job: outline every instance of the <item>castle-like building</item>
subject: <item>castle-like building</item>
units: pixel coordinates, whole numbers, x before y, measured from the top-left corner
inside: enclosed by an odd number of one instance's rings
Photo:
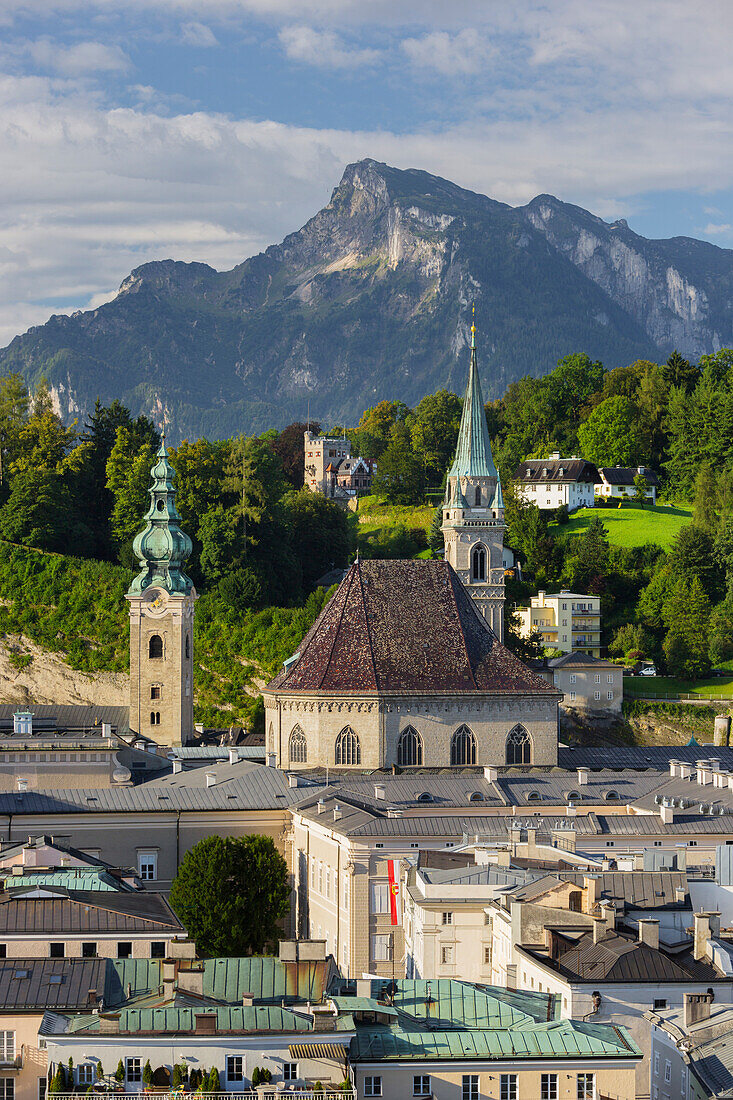
[[[141,568],[126,593],[130,611],[130,731],[162,744],[185,745],[193,739],[193,633],[196,592],[193,584],[182,568],[192,551],[191,539],[179,528],[180,518],[175,506],[175,475],[162,440],[152,471],[151,502],[145,517],[145,527],[135,538],[132,548]]]

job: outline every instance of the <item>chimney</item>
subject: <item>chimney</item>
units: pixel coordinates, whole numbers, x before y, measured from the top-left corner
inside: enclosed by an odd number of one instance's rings
[[[323,798],[320,798],[317,803],[317,812],[320,816],[325,810],[325,802]]]
[[[276,766],[276,753],[268,753],[266,757],[266,764],[268,767],[275,768]]]
[[[713,995],[710,993],[684,993],[684,1025],[685,1029],[689,1029],[693,1025],[710,1018]]]
[[[638,938],[640,943],[657,950],[659,949],[659,919],[644,918],[639,920],[638,925]]]
[[[382,784],[374,784],[374,798],[378,800],[385,800],[386,796],[386,787]]]
[[[584,875],[584,888],[586,895],[586,911],[590,912],[596,904],[598,900],[598,879],[594,875]]]
[[[678,886],[675,889],[675,903],[681,905],[685,904],[686,896],[686,891],[684,887]]]
[[[506,977],[505,982],[507,990],[517,991],[517,964],[507,964],[505,969],[506,971]]]
[[[671,777],[676,777],[678,774],[679,761],[675,759],[669,759],[669,772]]]
[[[216,782],[216,773],[212,771],[207,771],[205,774],[207,788],[214,786]]]
[[[615,931],[616,927],[616,909],[613,903],[607,900],[603,900],[600,904],[601,919],[603,919],[605,923],[607,931]]]
[[[88,991],[88,1003],[92,1005],[96,1005],[97,1001],[97,992],[96,988],[90,988]]]
[[[288,784],[289,788],[297,788],[299,785],[299,779],[297,775],[291,774],[288,777]]]
[[[335,1031],[336,1013],[327,1005],[319,1005],[311,1005],[311,1014],[313,1021],[313,1031],[320,1032]]]
[[[694,914],[694,943],[693,952],[695,961],[702,961],[707,957],[710,938],[718,935],[720,926],[720,914],[716,912],[701,912]]]
[[[253,1006],[254,1002],[254,994],[249,991],[242,993],[242,1007],[249,1007]]]
[[[727,773],[716,769],[713,773],[713,784],[716,789],[721,789],[727,787]]]
[[[602,917],[595,917],[593,920],[592,933],[593,931],[593,941],[595,945],[602,940],[607,933],[607,927],[605,919]]]
[[[493,766],[489,766],[484,768],[484,778],[489,782],[495,782],[498,778],[498,767]]]
[[[183,768],[182,761],[177,758],[172,761],[172,768],[173,774],[178,774],[182,772]]]
[[[699,785],[706,785],[711,783],[712,779],[712,768],[708,760],[700,760],[696,762],[697,770],[697,781]]]
[[[678,774],[680,778],[686,779],[690,779],[692,774],[692,766],[689,762],[679,761],[677,766],[678,768]]]
[[[239,762],[239,753],[237,749],[229,747],[228,752],[228,756],[229,764],[233,765]]]
[[[341,809],[339,804],[335,804],[333,810],[333,820],[337,821],[341,819],[342,815]]]
[[[674,809],[669,800],[665,799],[659,807],[659,813],[662,824],[672,824],[674,821]]]
[[[112,727],[111,723],[103,722],[102,725],[102,736],[105,738],[111,738],[112,734]]]
[[[720,770],[720,758],[710,758],[708,762],[713,771],[716,772]]]
[[[577,768],[577,781],[579,785],[586,785],[588,782],[590,768],[583,766]]]

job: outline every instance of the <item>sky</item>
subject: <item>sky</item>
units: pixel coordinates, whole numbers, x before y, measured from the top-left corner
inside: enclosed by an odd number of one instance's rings
[[[732,0],[591,0],[220,0],[0,0],[0,346],[52,314],[95,307],[110,299],[131,269],[153,259],[199,260],[224,270],[297,229],[326,202],[349,162],[369,156],[401,168],[425,169],[514,206],[548,192],[611,220],[624,216],[633,230],[650,237],[693,236],[733,248],[733,69],[729,54],[733,31]]]

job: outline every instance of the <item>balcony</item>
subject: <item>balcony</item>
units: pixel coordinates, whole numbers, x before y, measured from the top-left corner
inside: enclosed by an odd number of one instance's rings
[[[119,1091],[109,1092],[92,1089],[88,1094],[100,1100],[119,1100],[123,1097],[127,1100],[149,1100],[157,1095],[167,1098],[180,1098],[184,1100],[188,1096],[194,1097],[198,1100],[357,1100],[357,1092],[352,1089],[344,1090],[332,1085],[324,1085],[323,1089],[318,1091],[283,1082],[276,1084],[261,1085],[254,1089],[238,1092],[228,1091],[223,1087],[220,1093],[204,1093],[164,1087],[151,1087],[139,1092],[126,1092],[124,1086],[120,1086]],[[80,1100],[80,1094],[89,1091],[80,1085],[80,1093],[54,1093],[54,1100]]]

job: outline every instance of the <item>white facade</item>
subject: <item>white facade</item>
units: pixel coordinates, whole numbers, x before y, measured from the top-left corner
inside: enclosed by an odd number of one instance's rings
[[[527,637],[534,629],[541,633],[544,647],[557,649],[565,653],[578,651],[600,658],[600,597],[563,590],[549,594],[542,590],[531,598],[530,606],[517,608],[522,634]]]
[[[515,475],[517,486],[525,500],[543,510],[554,510],[564,505],[571,511],[584,507],[593,508],[595,501],[595,491],[598,475],[595,466],[578,457],[562,458],[558,452],[553,452],[548,459],[530,459],[521,464]]]

